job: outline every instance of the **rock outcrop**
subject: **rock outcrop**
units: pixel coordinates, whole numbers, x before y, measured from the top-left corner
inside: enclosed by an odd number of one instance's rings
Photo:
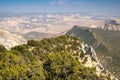
[[[22,44],[24,44],[26,41],[23,37],[17,34],[13,34],[9,32],[2,29],[0,29],[0,45],[1,43],[4,47],[5,45],[5,48],[9,50],[11,48],[14,46]]]
[[[88,45],[83,43],[82,42],[81,47],[85,55],[85,57],[81,59],[83,60],[81,60],[84,66],[85,65],[87,67],[95,67],[96,69],[96,74],[98,74],[98,76],[103,77],[103,80],[108,80],[105,78],[109,76],[110,80],[119,80],[113,76],[107,69],[104,69],[104,68],[98,59],[96,53],[93,48],[92,46],[88,46]]]
[[[116,31],[120,31],[120,23],[119,23],[115,20],[109,20],[111,21],[106,21],[106,22],[101,28],[105,30],[111,30]]]

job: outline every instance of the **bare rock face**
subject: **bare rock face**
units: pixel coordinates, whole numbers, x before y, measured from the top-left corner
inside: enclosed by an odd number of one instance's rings
[[[91,55],[90,56],[94,61],[98,61],[96,54],[92,46],[88,46],[87,44],[83,45],[82,46],[84,53],[89,54],[87,55]]]
[[[110,80],[119,80],[113,76],[108,70],[104,69],[104,68],[98,59],[96,53],[93,48],[92,46],[88,46],[88,45],[83,43],[82,42],[81,47],[85,55],[84,58],[81,59],[81,61],[83,64],[84,65],[87,67],[95,67],[96,69],[96,74],[98,74],[98,76],[103,77],[103,80],[107,80],[108,79],[104,79],[108,76],[110,77]]]
[[[13,47],[17,45],[23,44],[27,41],[21,36],[16,34],[13,34],[9,32],[2,29],[0,29],[0,44],[1,44],[7,48],[5,49],[9,49],[8,50]]]
[[[115,20],[109,20],[111,21],[107,21],[101,28],[107,30],[109,30],[120,31],[120,24]]]

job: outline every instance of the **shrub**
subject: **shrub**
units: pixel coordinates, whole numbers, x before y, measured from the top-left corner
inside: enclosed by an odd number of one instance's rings
[[[4,47],[4,46],[0,44],[0,52],[4,52],[8,50]]]

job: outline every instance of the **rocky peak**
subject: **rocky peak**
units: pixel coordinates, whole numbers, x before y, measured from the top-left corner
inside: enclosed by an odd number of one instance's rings
[[[83,52],[89,55],[90,55],[90,56],[93,60],[97,62],[98,60],[95,52],[92,46],[88,46],[87,44],[83,45],[85,44],[82,44],[82,48]]]

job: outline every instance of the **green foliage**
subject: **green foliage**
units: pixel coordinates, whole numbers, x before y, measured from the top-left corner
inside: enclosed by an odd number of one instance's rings
[[[85,53],[83,52],[81,52],[80,56],[82,59],[85,55]]]
[[[37,46],[38,45],[37,41],[32,40],[28,40],[27,45],[31,47]]]
[[[0,44],[0,52],[4,52],[8,50],[4,47],[4,46]]]
[[[21,55],[16,55],[21,52],[13,50],[5,53],[0,53],[0,59],[1,57],[0,62],[0,73],[1,79],[6,80],[18,80],[29,79],[33,80],[37,78],[37,79],[44,80],[45,80],[45,78],[42,66],[40,62],[37,58],[34,57],[34,58],[28,56],[26,56],[25,58],[24,56],[20,54]],[[32,60],[28,62],[27,58],[28,60],[28,57],[30,58],[29,59],[33,59]]]
[[[18,45],[20,46],[16,46],[11,49],[12,50],[14,50],[15,52],[15,50],[20,52],[21,53],[16,52],[19,54],[22,53],[20,54],[26,57],[28,57],[29,56],[31,52],[28,50],[28,46],[26,45]]]
[[[59,53],[53,54],[49,54],[43,65],[43,67],[45,70],[45,75],[47,80],[84,80],[82,79],[87,80],[99,80],[98,76],[95,74],[95,69],[91,68],[84,67],[81,63],[80,65],[80,62],[72,56],[71,55],[70,53],[66,52],[65,54],[61,53],[63,54]]]
[[[80,48],[81,46],[81,42],[80,40],[66,35],[62,35],[62,36],[54,38],[46,39],[44,39],[40,41],[29,40],[27,44],[17,46],[13,47],[10,51],[0,52],[0,79],[5,80],[100,80],[96,73],[96,69],[83,66],[83,64],[77,59],[82,58],[83,58],[85,54],[84,54]]]
[[[16,50],[22,52],[22,53],[28,49],[28,46],[26,45],[18,45],[20,46],[16,46],[11,49],[12,50]]]

